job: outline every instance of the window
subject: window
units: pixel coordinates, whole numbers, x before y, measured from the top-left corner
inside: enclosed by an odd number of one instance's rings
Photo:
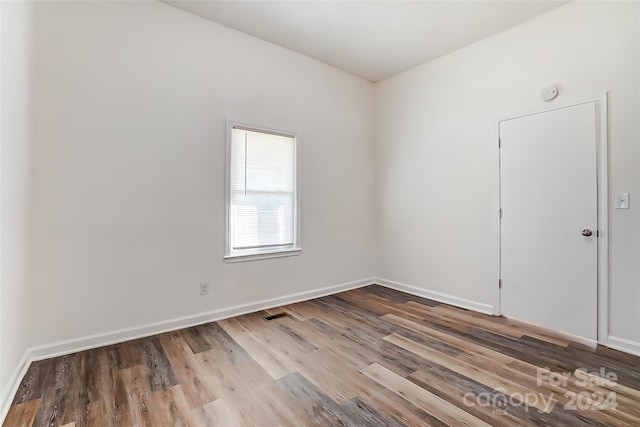
[[[297,177],[297,140],[295,136],[283,133],[264,130],[230,123],[228,127],[227,164],[227,232],[227,244],[225,258],[229,261],[238,261],[300,254],[299,243]]]

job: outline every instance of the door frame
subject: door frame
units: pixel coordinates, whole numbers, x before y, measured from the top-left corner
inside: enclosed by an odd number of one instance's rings
[[[500,282],[501,276],[501,221],[500,217],[501,201],[501,171],[499,141],[500,133],[500,123],[504,121],[552,111],[594,102],[596,109],[596,159],[597,191],[597,229],[599,233],[597,244],[597,342],[606,345],[608,340],[609,332],[609,230],[608,159],[608,91],[598,96],[584,98],[542,109],[518,114],[510,114],[497,119],[494,128],[495,135],[494,152],[492,157],[494,161],[493,174],[494,190],[492,219],[493,218],[495,284],[493,294],[493,314],[497,316],[502,315]]]

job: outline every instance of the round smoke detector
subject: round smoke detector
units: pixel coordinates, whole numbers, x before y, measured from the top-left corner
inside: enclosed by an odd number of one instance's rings
[[[557,97],[559,92],[557,87],[553,85],[546,87],[542,90],[541,95],[541,99],[544,101],[548,102],[556,98]]]

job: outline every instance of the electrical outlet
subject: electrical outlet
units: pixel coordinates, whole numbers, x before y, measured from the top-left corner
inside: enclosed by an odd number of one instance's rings
[[[200,294],[201,296],[208,295],[209,293],[209,283],[207,282],[204,282],[200,283]]]

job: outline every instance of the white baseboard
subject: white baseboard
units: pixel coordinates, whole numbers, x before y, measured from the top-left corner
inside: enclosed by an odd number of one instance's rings
[[[630,340],[613,336],[609,336],[606,343],[602,344],[608,347],[628,353],[638,356],[640,356],[640,342]]]
[[[31,360],[36,361],[109,345],[198,325],[288,304],[304,301],[353,289],[376,283],[375,278],[369,278],[327,287],[244,304],[183,317],[175,318],[155,323],[67,340],[30,348]]]
[[[28,349],[22,356],[14,373],[7,383],[0,397],[0,420],[3,424],[14,397],[15,396],[22,381],[31,363],[30,353]]]
[[[382,278],[377,278],[376,280],[378,284],[400,291],[451,305],[487,314],[493,315],[494,306],[490,304],[481,303],[443,293],[416,287]]]

